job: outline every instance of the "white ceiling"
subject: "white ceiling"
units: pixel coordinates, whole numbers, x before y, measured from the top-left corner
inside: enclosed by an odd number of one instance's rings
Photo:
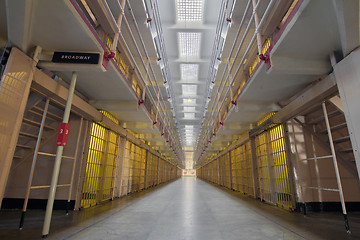
[[[186,168],[192,168],[193,165],[192,152],[200,131],[202,118],[204,113],[204,107],[208,91],[206,88],[210,59],[215,36],[215,30],[220,8],[221,1],[217,0],[189,1],[176,0],[172,1],[166,0],[159,0],[158,2],[166,49],[168,54],[168,59],[171,75],[169,82],[173,87],[173,102],[176,110],[175,114],[177,121],[178,132],[181,137],[183,146],[189,146],[190,154],[187,154],[186,163]],[[182,56],[180,54],[180,45],[179,41],[180,34],[186,35],[199,36],[200,38],[199,46],[192,45],[191,47],[200,53],[196,56],[192,56],[191,52]],[[197,2],[203,4],[202,15],[193,15],[190,10],[192,5]],[[189,78],[181,75],[181,66],[186,69],[185,74],[190,72],[192,68],[196,68],[198,72],[196,77]],[[181,11],[185,12],[185,21],[178,20],[177,15],[177,11]],[[192,92],[196,88],[195,94],[181,91],[185,88],[191,88]],[[177,7],[177,4],[184,2],[185,9]],[[186,20],[195,17],[198,21]],[[192,66],[186,65],[191,63]]]

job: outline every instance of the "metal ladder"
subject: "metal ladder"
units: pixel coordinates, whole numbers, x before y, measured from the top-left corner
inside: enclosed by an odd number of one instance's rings
[[[312,187],[306,186],[306,188],[319,190],[323,191],[327,191],[338,192],[341,204],[345,225],[346,232],[349,234],[351,233],[349,226],[343,191],[338,164],[338,158],[340,155],[342,159],[349,162],[354,162],[354,156],[352,151],[350,139],[349,135],[347,131],[347,126],[342,109],[333,102],[339,100],[338,96],[328,101],[328,106],[327,108],[326,103],[324,100],[321,105],[322,112],[322,116],[318,116],[307,123],[313,125],[315,130],[315,134],[319,136],[330,145],[331,154],[326,156],[313,156],[315,157],[299,160],[302,161],[309,161],[323,159],[332,159],[335,171],[335,174],[337,182],[337,188],[316,187]],[[320,123],[324,121],[325,123],[325,128],[320,128],[315,126],[322,124]],[[328,119],[333,119],[338,118],[335,124],[329,124],[332,122]],[[328,107],[332,105],[332,111],[328,112]],[[306,207],[304,202],[304,214],[306,214]],[[328,140],[324,139],[328,137]]]
[[[29,98],[27,108],[23,120],[14,156],[12,171],[13,171],[22,164],[32,159],[31,167],[27,184],[19,227],[20,231],[23,227],[24,221],[30,195],[31,190],[38,189],[50,188],[50,185],[32,185],[37,160],[39,156],[55,157],[57,154],[44,152],[40,151],[40,147],[50,143],[49,141],[53,140],[57,133],[57,126],[62,121],[62,117],[58,116],[62,114],[62,112],[58,107],[51,105],[50,98],[39,97],[36,93],[32,93]],[[81,118],[80,126],[76,143],[74,156],[63,156],[61,157],[74,160],[72,170],[71,180],[69,184],[58,184],[57,187],[69,187],[68,199],[66,209],[67,215],[69,209],[74,178],[76,159],[83,123],[83,119]],[[57,111],[57,112],[50,111],[50,108]]]

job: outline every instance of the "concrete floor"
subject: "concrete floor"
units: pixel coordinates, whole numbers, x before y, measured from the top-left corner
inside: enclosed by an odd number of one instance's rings
[[[345,234],[342,213],[309,213],[306,217],[299,213],[291,213],[258,201],[249,198],[241,194],[211,185],[198,179],[184,178],[174,182],[163,185],[91,208],[65,215],[63,211],[55,211],[48,239],[98,239],[173,240],[215,240],[264,239],[268,240],[293,239],[325,240],[360,239],[360,213],[349,213],[352,235]],[[44,211],[36,210],[29,210],[22,232],[17,229],[20,213],[19,211],[9,211],[1,210],[0,215],[0,239],[40,239]]]

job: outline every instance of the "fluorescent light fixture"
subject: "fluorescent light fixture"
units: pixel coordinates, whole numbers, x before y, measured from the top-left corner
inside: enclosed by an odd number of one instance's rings
[[[186,105],[191,105],[196,104],[196,99],[186,98],[184,99],[183,100],[183,104]]]
[[[187,112],[195,112],[196,110],[196,108],[194,107],[184,107],[184,111]]]
[[[197,85],[195,85],[183,84],[182,87],[182,95],[187,96],[192,95],[196,95],[197,93]]]
[[[195,113],[184,113],[184,119],[195,119]]]
[[[193,22],[198,21],[202,21],[203,17],[204,0],[178,0],[176,1],[177,17],[177,21],[191,21]]]
[[[198,79],[199,65],[200,64],[180,64],[181,75],[181,79],[183,80],[190,79]]]
[[[184,128],[187,129],[194,129],[194,125],[185,125]]]
[[[179,45],[180,53],[180,57],[199,57],[200,55],[200,45],[201,33],[197,32],[180,32],[178,33]]]

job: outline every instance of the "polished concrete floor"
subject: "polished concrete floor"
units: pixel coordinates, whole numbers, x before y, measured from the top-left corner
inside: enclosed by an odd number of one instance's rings
[[[305,216],[299,213],[291,213],[258,201],[249,198],[238,193],[214,186],[198,179],[190,178],[183,178],[171,183],[163,185],[88,209],[72,213],[66,217],[63,211],[55,211],[48,239],[96,239],[173,240],[214,240],[263,239],[267,240],[300,239],[316,240],[321,239],[331,240],[352,239],[360,239],[360,213],[349,213],[352,235],[346,235],[341,213],[311,213]],[[19,211],[9,211],[1,210],[0,215],[0,239],[41,239],[41,226],[45,211],[35,210],[29,210],[22,232],[17,229],[20,213]]]

